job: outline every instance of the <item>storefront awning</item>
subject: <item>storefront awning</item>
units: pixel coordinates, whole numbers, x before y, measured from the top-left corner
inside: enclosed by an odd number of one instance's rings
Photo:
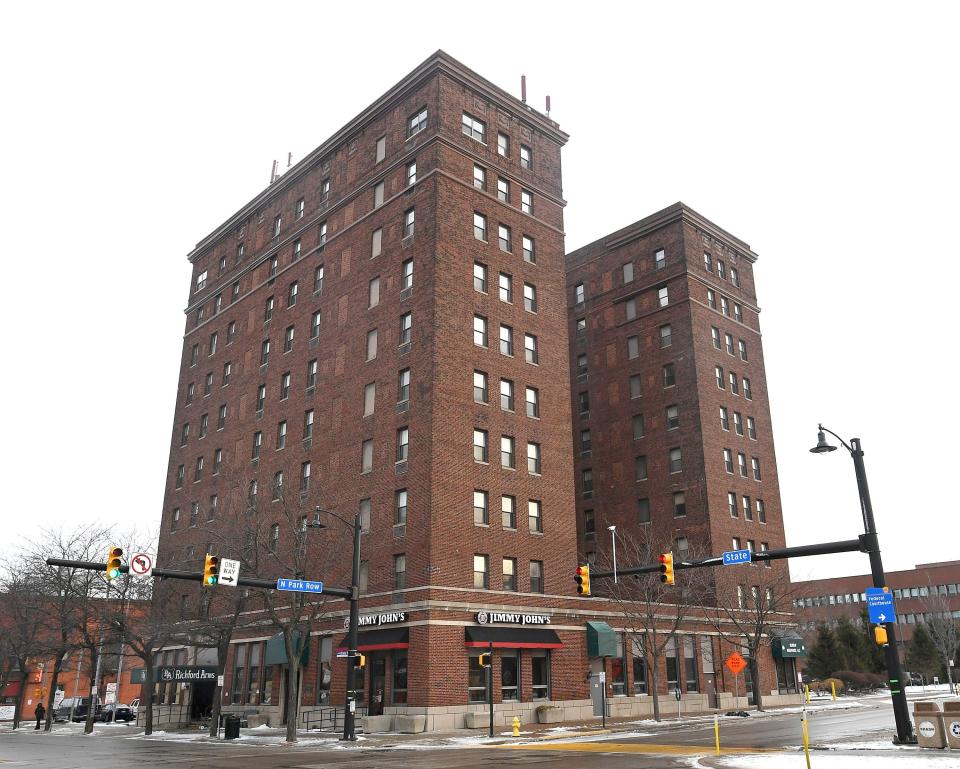
[[[283,633],[279,633],[267,641],[264,656],[264,666],[277,665],[284,665],[288,662]],[[304,666],[308,663],[309,653],[309,644],[306,644],[301,655],[301,661]],[[300,638],[300,634],[296,632],[295,637],[295,644],[299,642]]]
[[[562,648],[563,644],[554,630],[539,628],[533,629],[509,627],[465,627],[465,647],[487,647],[491,645],[496,648],[541,648],[545,649]]]
[[[8,682],[0,693],[0,697],[5,698],[17,696],[20,690],[21,682],[19,680]]]
[[[607,623],[599,621],[588,621],[586,625],[587,645],[587,653],[589,658],[612,657],[617,656],[617,639],[616,632]]]
[[[363,652],[394,649],[409,649],[409,627],[392,627],[390,628],[382,628],[358,633],[358,641],[357,650]],[[343,638],[337,651],[342,652],[348,651],[346,637]]]
[[[801,638],[776,638],[772,640],[771,648],[773,658],[794,658],[806,656],[805,644]]]

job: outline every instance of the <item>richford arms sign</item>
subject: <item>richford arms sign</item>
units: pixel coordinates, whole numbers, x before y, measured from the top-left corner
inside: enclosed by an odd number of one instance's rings
[[[481,611],[476,613],[475,618],[476,622],[481,625],[496,624],[545,625],[550,625],[552,620],[549,615],[539,614],[527,614],[503,612],[495,612]]]
[[[213,666],[160,666],[154,669],[154,683],[178,682],[183,683],[217,681],[217,668]],[[146,683],[146,668],[140,668],[131,670],[131,683]]]

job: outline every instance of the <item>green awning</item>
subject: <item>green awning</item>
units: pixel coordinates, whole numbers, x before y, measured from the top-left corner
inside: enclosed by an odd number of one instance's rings
[[[804,641],[799,638],[774,638],[771,647],[773,658],[794,658],[806,656],[806,651]]]
[[[263,664],[266,666],[275,665],[283,665],[288,663],[283,634],[279,633],[267,641]],[[309,644],[305,644],[301,656],[301,664],[307,665],[309,656]],[[294,639],[295,644],[299,644],[300,638],[300,634],[295,632]]]
[[[594,658],[601,657],[612,657],[617,655],[617,641],[616,632],[607,623],[599,621],[588,621],[586,625],[588,657]]]

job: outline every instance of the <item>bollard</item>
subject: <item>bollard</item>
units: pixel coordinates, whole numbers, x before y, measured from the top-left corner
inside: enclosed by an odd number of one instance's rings
[[[807,704],[810,704],[810,689],[809,685],[805,685],[804,690],[805,688],[805,699]]]
[[[831,679],[831,686],[832,698],[835,702],[837,698],[836,693],[835,681]]]
[[[519,717],[515,716],[512,723],[512,733],[513,737],[518,737],[520,730],[520,722]]]
[[[715,737],[716,755],[719,756],[720,754],[720,739],[719,722],[719,718],[718,714],[715,714]]]
[[[809,746],[809,735],[807,715],[805,708],[804,708],[801,715],[803,738],[803,743],[807,769],[811,769],[810,763]]]

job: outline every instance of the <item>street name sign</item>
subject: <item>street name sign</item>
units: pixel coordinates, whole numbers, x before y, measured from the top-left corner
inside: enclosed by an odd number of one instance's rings
[[[239,579],[240,563],[238,560],[228,559],[221,558],[219,562],[218,585],[225,585],[231,587],[236,587]]]
[[[298,579],[291,579],[281,578],[277,580],[277,590],[281,590],[308,593],[323,593],[323,583],[320,581],[313,581]]]
[[[723,552],[723,565],[732,565],[746,563],[750,563],[752,560],[752,551],[748,549],[741,549],[743,550],[727,551]]]
[[[865,590],[870,623],[878,624],[892,623],[897,621],[893,600],[893,596],[889,589],[873,587]]]

